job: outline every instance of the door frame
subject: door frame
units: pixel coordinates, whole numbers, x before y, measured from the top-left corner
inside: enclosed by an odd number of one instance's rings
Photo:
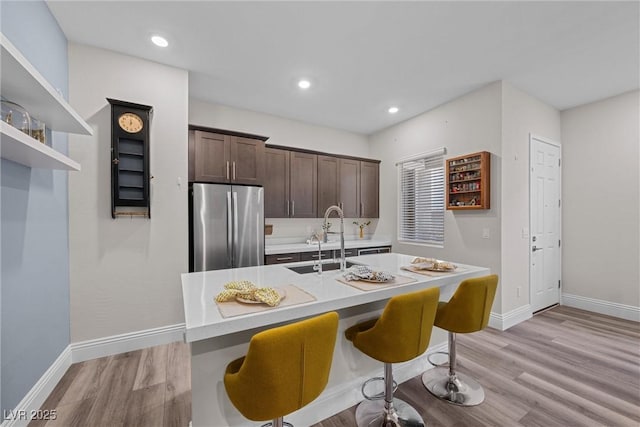
[[[532,224],[532,210],[533,208],[531,200],[533,183],[532,176],[532,151],[533,141],[535,140],[557,147],[559,151],[559,157],[560,161],[558,179],[558,196],[560,201],[559,212],[558,236],[562,243],[562,206],[563,205],[562,188],[562,147],[560,143],[545,137],[530,133],[529,136],[529,168],[528,172],[529,188],[528,200],[529,206],[529,236],[527,244],[528,248],[529,294],[529,302],[532,314],[534,313],[533,304],[533,296],[534,294],[532,272],[532,252],[531,248],[532,244],[531,237],[533,229]],[[560,249],[558,252],[558,264],[560,285],[558,289],[558,304],[562,304],[562,244],[560,242]]]

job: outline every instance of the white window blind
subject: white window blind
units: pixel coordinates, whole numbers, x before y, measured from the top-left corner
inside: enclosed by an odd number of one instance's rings
[[[400,185],[399,235],[398,240],[444,246],[444,214],[445,210],[444,177],[444,150],[405,161],[398,162]]]

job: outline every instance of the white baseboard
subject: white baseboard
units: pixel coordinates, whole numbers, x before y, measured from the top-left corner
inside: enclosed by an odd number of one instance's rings
[[[311,403],[300,410],[288,415],[285,420],[295,425],[313,425],[359,403],[363,398],[361,391],[362,384],[370,377],[357,377],[341,383],[331,389],[327,390]],[[399,384],[419,375],[432,367],[427,360],[428,355],[435,352],[448,351],[446,340],[444,343],[431,347],[421,356],[408,362],[393,365],[393,378]],[[380,362],[380,370],[375,375],[383,376],[383,364]],[[425,388],[425,393],[429,392]]]
[[[74,343],[71,344],[72,363],[75,363],[93,359],[112,355],[170,343],[184,340],[185,323],[144,330]]]
[[[42,405],[66,372],[72,363],[72,355],[70,346],[67,346],[53,363],[20,402],[14,410],[7,413],[3,413],[3,421],[0,427],[19,427],[28,426],[32,412],[40,409]]]
[[[563,293],[562,296],[562,305],[611,316],[633,321],[640,322],[640,307],[633,306],[601,300],[575,295]]]
[[[489,327],[503,331],[522,322],[531,318],[532,316],[531,306],[528,304],[510,311],[504,314],[491,312],[489,320]]]

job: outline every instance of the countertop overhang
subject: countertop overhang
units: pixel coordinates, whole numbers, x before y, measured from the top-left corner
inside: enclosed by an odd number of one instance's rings
[[[489,274],[488,268],[455,263],[460,267],[456,272],[432,277],[414,273],[400,269],[410,264],[414,256],[391,253],[350,257],[349,261],[368,265],[377,269],[416,279],[416,281],[405,285],[382,287],[378,290],[363,291],[335,280],[342,274],[339,270],[323,272],[322,276],[315,273],[299,274],[286,268],[281,264],[181,274],[186,329],[185,340],[191,342],[208,339],[292,321],[327,312],[385,300],[396,295],[431,287],[440,287],[458,283],[464,279]],[[275,287],[292,284],[313,295],[317,300],[297,305],[280,307],[257,313],[226,318],[222,317],[214,300],[215,296],[222,290],[225,283],[239,280],[248,280],[260,287],[270,286]]]

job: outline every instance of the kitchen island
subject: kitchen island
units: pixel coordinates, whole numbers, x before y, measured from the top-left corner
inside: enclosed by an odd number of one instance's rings
[[[330,311],[337,311],[341,318],[329,382],[321,396],[309,405],[285,418],[294,425],[308,426],[358,403],[362,398],[360,387],[365,380],[382,373],[382,364],[362,354],[343,337],[344,330],[356,323],[379,315],[387,300],[392,296],[431,287],[441,287],[441,299],[448,299],[460,282],[465,279],[489,274],[488,268],[459,264],[455,273],[435,273],[430,276],[409,272],[401,268],[411,264],[412,256],[391,253],[353,257],[348,261],[371,266],[378,270],[387,271],[405,280],[414,279],[411,283],[381,287],[365,291],[335,280],[342,277],[340,271],[327,271],[320,275],[316,273],[299,274],[281,265],[272,265],[182,274],[182,284],[186,327],[185,339],[191,346],[192,422],[193,427],[243,426],[264,424],[248,422],[233,406],[225,393],[223,378],[226,365],[233,360],[246,354],[251,336],[260,331]],[[214,299],[226,282],[248,280],[260,287],[281,287],[291,285],[312,297],[313,301],[277,307],[254,313],[229,317],[223,317]],[[430,366],[426,361],[427,353],[446,349],[446,333],[434,329],[429,349],[422,357],[394,367],[394,377],[399,383],[419,374]]]

